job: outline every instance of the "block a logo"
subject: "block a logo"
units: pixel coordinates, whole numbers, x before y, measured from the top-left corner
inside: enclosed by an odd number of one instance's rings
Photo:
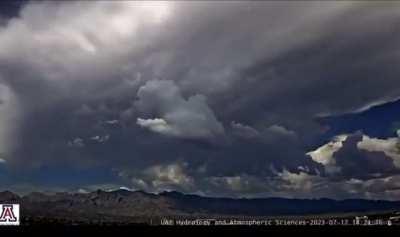
[[[20,205],[18,204],[0,204],[0,226],[3,225],[20,225]]]

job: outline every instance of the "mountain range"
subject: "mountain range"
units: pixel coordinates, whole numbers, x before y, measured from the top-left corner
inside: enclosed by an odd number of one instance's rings
[[[21,196],[8,191],[0,192],[0,203],[19,203],[21,207],[21,215],[25,223],[51,222],[74,223],[108,223],[112,224],[149,223],[165,218],[175,218],[179,217],[194,218],[236,217],[240,216],[245,218],[256,217],[319,215],[337,213],[352,213],[394,211],[400,211],[400,201],[367,200],[361,199],[334,200],[330,199],[297,199],[275,198],[240,199],[207,197],[185,194],[178,192],[164,192],[157,194],[148,193],[141,191],[130,191],[121,189],[113,191],[98,190],[90,193],[69,193],[63,192],[51,194],[36,192]]]

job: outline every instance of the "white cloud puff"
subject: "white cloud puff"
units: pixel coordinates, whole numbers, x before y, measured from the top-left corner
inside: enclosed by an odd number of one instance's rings
[[[384,152],[384,154],[392,159],[393,159],[393,163],[396,167],[400,168],[400,141],[398,137],[392,137],[384,139],[372,138],[366,135],[363,135],[362,140],[363,141],[358,142],[357,145],[358,149],[369,151],[371,152],[376,151]]]
[[[194,179],[186,173],[187,163],[182,163],[178,162],[176,163],[172,163],[160,165],[154,165],[140,171],[136,170],[130,171],[121,171],[119,174],[120,177],[127,178],[130,180],[135,189],[142,189],[151,192],[157,192],[172,189],[177,189],[185,191],[191,190],[194,186]]]
[[[181,187],[186,187],[190,186],[194,183],[193,182],[192,178],[185,173],[183,166],[182,166],[178,164],[171,164],[166,166],[158,165],[148,168],[146,171],[145,169],[145,174],[153,178],[151,182],[154,187],[158,187],[172,185],[177,185]]]
[[[340,168],[336,166],[336,162],[333,156],[335,152],[339,151],[343,146],[343,142],[347,139],[347,135],[339,135],[335,137],[334,136],[333,140],[316,149],[305,154],[310,156],[314,161],[322,164],[325,166],[325,170],[329,173],[334,173],[340,171]]]
[[[158,118],[152,119],[145,119],[137,118],[137,124],[142,127],[147,128],[152,131],[158,133],[169,135],[173,135],[174,136],[178,135],[174,129],[163,119]]]
[[[155,114],[161,118],[147,119],[137,118],[137,125],[147,128],[152,131],[163,134],[183,138],[212,138],[224,134],[224,129],[221,123],[218,121],[213,112],[208,106],[205,97],[201,95],[196,95],[190,96],[187,100],[182,96],[180,91],[173,81],[167,80],[150,80],[138,90],[138,100],[135,104],[139,110],[145,113]]]

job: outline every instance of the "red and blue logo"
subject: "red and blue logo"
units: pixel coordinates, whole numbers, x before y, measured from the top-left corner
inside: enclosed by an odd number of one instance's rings
[[[0,204],[0,225],[20,225],[20,208],[19,204]]]

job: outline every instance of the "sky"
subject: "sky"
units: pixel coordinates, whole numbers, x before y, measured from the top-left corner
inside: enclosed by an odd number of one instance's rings
[[[346,1],[185,2],[181,1],[8,1],[0,3],[0,189],[24,193],[35,191],[54,192],[87,192],[98,189],[110,190],[120,188],[150,192],[175,191],[214,197],[352,198],[400,200],[400,71],[400,13],[400,2]]]

